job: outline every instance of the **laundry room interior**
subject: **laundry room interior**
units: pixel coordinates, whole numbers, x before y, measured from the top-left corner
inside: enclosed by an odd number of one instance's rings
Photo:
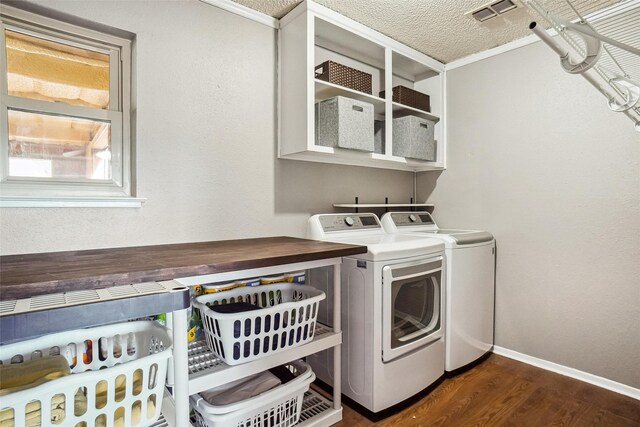
[[[277,0],[3,0],[0,9],[0,409],[1,426],[283,426],[640,425],[640,0]]]

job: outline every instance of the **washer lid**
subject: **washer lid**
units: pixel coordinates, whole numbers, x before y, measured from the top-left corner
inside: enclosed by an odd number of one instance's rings
[[[465,245],[474,244],[492,241],[494,238],[491,233],[484,231],[461,230],[445,229],[440,229],[438,230],[413,230],[422,233],[436,235],[447,235],[456,241],[457,245]]]
[[[461,246],[489,242],[494,239],[493,235],[485,231],[448,229],[439,229],[432,217],[428,212],[388,212],[382,218],[382,224],[385,230],[390,233],[403,233],[415,235],[432,235],[435,237],[448,236],[444,239],[449,245]]]
[[[444,243],[438,239],[400,234],[390,235],[359,235],[358,231],[348,234],[344,234],[339,237],[332,236],[322,240],[340,243],[344,243],[362,245],[366,245],[368,249],[368,253],[351,256],[353,258],[374,261],[394,260],[404,258],[431,254],[444,251]]]

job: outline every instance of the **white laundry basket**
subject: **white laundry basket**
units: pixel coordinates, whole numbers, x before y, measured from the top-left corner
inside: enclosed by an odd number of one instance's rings
[[[3,364],[56,355],[65,356],[71,368],[71,374],[28,389],[22,390],[0,397],[0,411],[4,418],[13,414],[13,426],[27,426],[26,412],[32,419],[39,409],[39,420],[31,420],[29,425],[94,426],[150,426],[160,417],[168,360],[171,355],[171,340],[166,328],[153,321],[137,321],[53,334],[13,344],[0,346],[0,359]]]
[[[195,409],[196,419],[196,426],[201,427],[286,427],[295,425],[298,421],[300,416],[304,394],[315,379],[315,375],[308,364],[302,361],[297,361],[287,364],[287,368],[297,377],[287,383],[276,387],[252,398],[232,404],[221,406],[215,406],[210,404],[197,394],[190,397],[191,406]]]
[[[237,288],[222,292],[200,296],[195,299],[194,304],[200,310],[208,348],[228,365],[235,365],[247,362],[307,343],[313,339],[319,303],[326,297],[324,292],[310,286],[291,283],[278,283],[276,284]],[[234,302],[248,302],[263,308],[258,310],[235,313],[217,313],[207,306]]]

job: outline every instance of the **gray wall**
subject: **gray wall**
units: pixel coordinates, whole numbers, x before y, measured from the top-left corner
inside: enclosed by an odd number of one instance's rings
[[[419,177],[420,198],[436,203],[435,216],[442,226],[491,230],[497,238],[496,345],[640,388],[640,207],[640,135],[627,118],[609,111],[603,98],[581,77],[569,75],[560,70],[558,58],[543,44],[532,45],[459,68],[448,73],[448,169],[441,173],[423,173]]]
[[[408,173],[276,159],[275,119],[275,30],[197,1],[46,1],[37,3],[53,9],[131,32],[136,34],[138,194],[148,200],[141,209],[110,208],[0,209],[0,253],[6,254],[225,239],[274,235],[304,236],[308,214],[330,211],[333,202],[351,202],[356,195],[363,201],[383,200],[384,196],[410,198],[412,191],[412,175]]]
[[[580,78],[563,75],[553,54],[538,44],[454,70],[449,75],[449,168],[445,173],[422,173],[419,183],[421,198],[436,202],[436,218],[445,226],[480,228],[494,232],[498,240],[496,337],[497,345],[640,387],[640,262],[640,163],[640,138],[628,120],[608,111],[601,98]],[[349,201],[358,194],[363,201],[410,198],[413,175],[401,172],[276,160],[274,30],[196,1],[77,2],[39,1],[49,7],[137,34],[137,132],[139,196],[149,199],[142,209],[0,209],[0,253],[6,254],[276,235],[303,236],[309,213],[329,211],[332,202]]]

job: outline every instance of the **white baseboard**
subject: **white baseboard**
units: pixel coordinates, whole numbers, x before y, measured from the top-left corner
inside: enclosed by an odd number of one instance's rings
[[[566,376],[621,394],[628,396],[635,399],[640,400],[640,389],[635,388],[624,384],[601,377],[585,372],[531,356],[508,349],[498,346],[494,346],[492,352],[498,355],[503,356],[534,366]]]

